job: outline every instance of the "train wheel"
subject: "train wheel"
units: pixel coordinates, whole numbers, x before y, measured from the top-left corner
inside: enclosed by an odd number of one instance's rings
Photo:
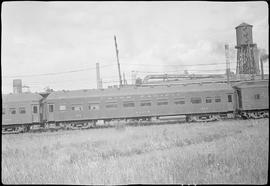
[[[269,118],[269,113],[267,112],[266,111],[263,115],[264,118]]]
[[[241,112],[240,114],[243,119],[246,120],[244,119],[249,119],[249,117],[247,113],[245,112]]]

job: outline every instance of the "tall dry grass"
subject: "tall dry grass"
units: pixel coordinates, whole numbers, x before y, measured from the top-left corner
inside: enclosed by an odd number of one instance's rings
[[[2,183],[17,183],[21,184],[30,183],[40,184],[44,183],[79,184],[116,184],[149,183],[183,183],[187,184],[214,183],[234,183],[263,184],[267,183],[269,130],[268,119],[237,121],[225,121],[219,122],[166,125],[135,127],[100,129],[77,131],[66,131],[47,133],[34,133],[2,136]]]

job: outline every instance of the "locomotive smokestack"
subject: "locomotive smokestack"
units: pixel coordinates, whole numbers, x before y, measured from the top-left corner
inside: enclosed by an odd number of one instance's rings
[[[22,80],[20,79],[14,79],[13,82],[13,92],[14,94],[21,93],[22,93]]]
[[[269,57],[269,55],[265,53],[267,52],[263,49],[264,50],[260,50],[260,57],[261,71],[261,78],[264,79],[263,62],[265,62]]]
[[[263,61],[262,58],[260,58],[261,68],[261,78],[263,81],[264,77],[263,65]]]
[[[137,73],[137,71],[132,71],[131,74],[132,72],[131,77],[132,81],[132,85],[135,85]]]
[[[99,63],[96,63],[96,71],[97,85],[97,89],[102,89],[102,82],[100,78],[100,72]]]

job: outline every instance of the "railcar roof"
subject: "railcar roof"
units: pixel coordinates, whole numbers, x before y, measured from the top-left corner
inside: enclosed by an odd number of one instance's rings
[[[36,93],[20,93],[16,94],[3,94],[2,97],[3,102],[16,102],[33,101],[38,101],[42,99],[42,96]]]
[[[235,84],[234,87],[239,88],[248,88],[263,87],[268,87],[269,85],[269,80],[258,80],[256,81],[252,81],[240,82]]]
[[[199,84],[184,85],[170,86],[148,87],[141,87],[133,88],[135,87],[119,88],[121,89],[115,88],[110,88],[101,90],[97,89],[76,90],[68,91],[56,91],[51,93],[47,98],[47,100],[57,99],[74,98],[89,97],[110,96],[114,96],[135,95],[139,95],[164,93],[183,92],[187,92],[208,91],[218,91],[216,90],[223,91],[233,91],[232,87],[224,83],[220,84],[205,84],[197,85]]]

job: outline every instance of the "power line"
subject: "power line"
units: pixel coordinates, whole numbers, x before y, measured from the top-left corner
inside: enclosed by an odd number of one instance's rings
[[[64,84],[68,84],[76,82],[83,82],[90,81],[90,79],[88,78],[80,78],[78,79],[71,79],[61,80],[45,82],[39,81],[38,83],[37,81],[31,82],[26,82],[27,85],[34,86],[44,86],[50,84],[48,85]],[[151,74],[155,73],[162,74],[174,73],[178,73],[183,72],[179,70],[175,70],[173,71],[161,71],[163,72],[157,71],[137,71],[138,73],[145,74]],[[104,84],[105,83],[114,82],[119,82],[116,80],[112,80],[117,78],[117,76],[109,76],[111,77],[102,78]],[[212,70],[189,70],[189,72],[196,72],[201,71],[206,72],[210,72],[225,71],[225,69],[214,69]],[[130,80],[132,79],[128,79],[126,80]],[[231,70],[233,70],[232,68]]]
[[[214,71],[212,72],[220,71],[224,71],[227,69],[215,69],[209,70],[211,69],[207,70],[203,70],[202,69],[198,70],[188,70],[188,72],[209,72]],[[176,70],[172,71],[162,71],[164,72],[156,71],[138,71],[136,72],[143,73],[162,73],[162,74],[174,72],[180,72],[180,70]],[[234,69],[229,69],[232,70],[236,70]]]
[[[80,69],[67,71],[57,72],[49,73],[39,74],[21,75],[17,75],[3,76],[3,78],[15,78],[30,77],[47,76],[56,75],[72,73],[81,72],[83,71],[94,70],[97,68],[95,67],[92,67],[88,68]],[[181,64],[177,65],[173,64],[172,65],[152,64],[143,64],[143,66],[164,66],[162,67],[171,66],[180,66],[178,67],[187,66],[203,66],[220,65],[225,65],[225,63],[210,63],[206,64],[195,64],[185,65]],[[109,65],[104,65],[99,68],[101,68],[110,67],[108,66],[113,66],[116,64],[107,64]],[[135,65],[142,66],[142,64],[122,64],[125,65]],[[154,72],[150,72],[148,73],[152,73]],[[234,64],[234,61],[233,63],[230,64]],[[201,71],[203,71],[202,69]],[[158,73],[160,73],[159,71]]]
[[[92,68],[87,68],[74,70],[66,71],[59,72],[49,73],[39,74],[23,75],[17,75],[7,76],[3,76],[3,78],[11,78],[26,77],[31,77],[44,76],[57,75],[69,73],[81,72],[82,71],[94,70],[97,68],[95,67],[90,67]],[[114,64],[109,64],[111,65],[104,65],[100,67],[103,68],[110,66],[114,66]]]
[[[134,65],[143,66],[141,65],[146,66],[180,66],[178,67],[187,66],[204,66],[219,65],[227,65],[224,63],[216,63],[200,64],[191,64],[187,65],[183,64],[176,64],[178,65],[174,64],[169,65],[165,64],[124,64],[123,62],[123,65]],[[236,62],[232,62],[229,64],[236,64]]]

